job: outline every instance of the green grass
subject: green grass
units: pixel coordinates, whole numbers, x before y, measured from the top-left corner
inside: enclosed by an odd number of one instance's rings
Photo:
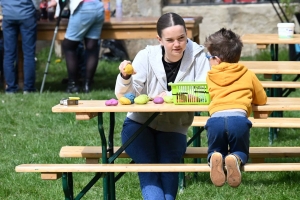
[[[83,159],[60,158],[58,154],[62,146],[69,145],[101,145],[97,128],[97,119],[85,121],[75,121],[75,114],[69,114],[51,113],[51,107],[59,103],[60,99],[70,96],[64,92],[66,85],[62,84],[61,80],[67,77],[66,72],[65,61],[55,64],[55,56],[52,57],[43,94],[34,94],[24,95],[20,93],[15,95],[4,95],[2,90],[0,95],[0,119],[1,123],[0,130],[0,148],[1,152],[0,161],[0,199],[6,200],[11,199],[34,200],[63,199],[61,180],[51,181],[41,181],[39,173],[17,173],[13,170],[18,164],[33,163],[84,163]],[[187,181],[185,190],[177,196],[179,200],[197,200],[201,199],[210,200],[226,200],[230,199],[253,200],[275,199],[282,200],[299,199],[300,183],[299,185],[300,172],[248,172],[243,174],[242,184],[237,188],[230,188],[227,184],[219,189],[210,182],[209,173],[199,173],[197,179],[193,178],[193,174],[186,173]],[[97,70],[95,78],[94,91],[88,94],[79,94],[81,99],[108,99],[114,97],[113,89],[118,71],[118,63],[101,61]],[[138,179],[136,173],[128,173],[116,183],[116,199],[121,200],[142,199]],[[299,138],[298,129],[280,129],[278,137],[274,142],[273,146],[299,146]],[[269,146],[268,128],[252,128],[251,133],[251,146]],[[48,55],[47,49],[38,53],[37,87],[40,87]],[[93,175],[88,173],[76,173],[73,178],[76,195]],[[102,181],[99,181],[83,199],[102,199]],[[116,113],[115,145],[120,145],[120,130],[126,113]],[[299,158],[287,159],[268,159],[267,162],[299,162]],[[269,52],[264,52],[253,59],[269,59]],[[201,138],[202,146],[207,146],[206,134],[202,133]],[[108,114],[104,114],[105,128],[107,134]],[[288,116],[299,117],[299,112],[288,112]],[[128,159],[116,159],[120,163],[128,162]],[[298,91],[291,94],[291,96],[300,96]],[[189,130],[189,138],[193,132]],[[206,163],[205,158],[201,162]]]

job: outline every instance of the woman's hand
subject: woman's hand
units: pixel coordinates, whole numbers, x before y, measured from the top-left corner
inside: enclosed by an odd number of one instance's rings
[[[159,97],[163,97],[167,95],[168,94],[164,91],[165,92],[162,92],[158,95],[154,98]]]
[[[119,67],[120,73],[122,77],[123,78],[127,80],[128,79],[131,77],[131,74],[126,74],[125,70],[125,66],[128,64],[131,64],[131,62],[127,60],[124,60],[124,61],[120,63]],[[137,73],[135,71],[134,70],[133,74]]]

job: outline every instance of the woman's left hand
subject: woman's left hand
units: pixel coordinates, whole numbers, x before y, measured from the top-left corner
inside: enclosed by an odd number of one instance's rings
[[[155,97],[163,97],[167,95],[168,94],[164,91],[162,92],[158,95]]]

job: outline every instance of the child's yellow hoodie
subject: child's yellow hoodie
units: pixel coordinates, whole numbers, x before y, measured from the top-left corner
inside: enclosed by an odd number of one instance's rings
[[[208,85],[211,102],[209,106],[209,111],[210,115],[218,111],[226,110],[231,109],[242,109],[246,111],[249,118],[252,111],[252,107],[251,104],[262,105],[266,104],[267,100],[267,96],[265,91],[263,87],[258,79],[255,74],[240,63],[229,63],[223,62],[218,65],[212,66],[212,69],[208,73],[206,80]]]

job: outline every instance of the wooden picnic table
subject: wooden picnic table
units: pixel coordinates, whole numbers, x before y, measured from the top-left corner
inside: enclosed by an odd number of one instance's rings
[[[241,38],[244,44],[256,44],[258,48],[265,48],[269,45],[270,45],[271,57],[272,61],[278,61],[278,45],[281,44],[300,44],[300,34],[294,34],[293,38],[286,39],[282,39],[278,37],[278,34],[243,34]],[[297,76],[294,80],[296,81],[299,77],[298,75],[300,74],[298,71],[295,71],[296,66],[297,68],[297,63],[293,62],[286,62],[282,63],[274,64],[277,65],[277,70],[279,65],[281,69],[284,67],[288,69],[292,68],[295,75],[297,75]],[[282,96],[282,89],[278,88],[279,89],[274,89],[270,92],[274,93],[271,96],[280,97]],[[273,81],[282,81],[282,77],[281,74],[277,73],[273,73],[272,78]],[[286,92],[289,94],[290,92],[291,91]]]
[[[270,44],[271,58],[274,61],[278,61],[278,45],[281,44],[289,44],[287,45],[296,44],[300,44],[300,34],[295,34],[294,33],[293,38],[283,39],[278,37],[278,34],[243,34],[241,38],[243,43],[246,44],[256,44],[257,48],[262,49],[266,49]]]
[[[120,112],[149,112],[153,113],[151,117],[145,122],[144,127],[148,126],[156,116],[162,112],[185,112],[208,111],[208,105],[184,105],[166,104],[168,103],[160,104],[154,104],[151,100],[146,104],[142,105],[134,104],[128,105],[106,106],[105,104],[105,100],[79,100],[78,105],[67,106],[61,105],[56,105],[52,108],[52,112],[57,113],[75,113],[76,119],[79,120],[87,120],[92,118],[98,115],[98,123],[97,125],[101,140],[101,145],[104,153],[108,148],[110,157],[108,159],[107,154],[102,154],[102,163],[112,163],[124,150],[130,143],[124,144],[117,152],[113,152],[113,145],[114,143],[113,138],[115,122],[115,113]],[[286,98],[269,98],[267,104],[263,106],[257,106],[253,105],[253,111],[257,113],[256,117],[261,117],[266,118],[269,113],[276,110],[300,110],[300,102],[298,99]],[[104,185],[103,189],[105,195],[115,196],[115,188],[113,180],[115,175],[109,174],[105,180],[104,184],[110,185],[110,189]],[[105,133],[104,134],[103,124],[103,113],[110,113],[109,133],[107,137]],[[139,132],[136,132],[133,137],[131,141],[138,136]]]
[[[65,106],[60,104],[52,107],[52,112],[57,113],[75,113],[76,119],[90,119],[98,115],[97,125],[101,140],[101,152],[107,152],[101,154],[101,163],[87,164],[26,164],[15,167],[17,172],[41,172],[42,179],[57,179],[58,172],[62,172],[62,182],[65,199],[78,199],[87,193],[91,187],[103,176],[103,199],[115,199],[115,180],[118,180],[122,175],[118,174],[116,179],[114,172],[133,172],[156,171],[160,172],[164,171],[191,172],[209,172],[209,167],[205,164],[151,164],[114,164],[115,159],[119,157],[125,149],[139,134],[142,130],[135,132],[131,138],[114,152],[114,139],[115,113],[122,112],[151,112],[152,114],[147,121],[143,124],[142,129],[147,127],[152,120],[162,112],[183,112],[208,111],[208,105],[179,105],[163,103],[164,104],[155,104],[151,101],[146,104],[141,105],[135,104],[127,105],[105,106],[105,100],[79,100],[78,105]],[[275,98],[269,97],[266,105],[260,106],[253,105],[253,112],[266,113],[278,110],[283,110],[287,111],[294,110],[300,110],[300,103],[299,98]],[[247,171],[271,171],[275,171],[288,170],[286,171],[300,170],[300,164],[282,163],[269,163],[265,164],[259,163],[255,163],[244,166]],[[97,172],[91,180],[78,195],[74,198],[73,177],[71,172]],[[109,134],[104,134],[103,113],[109,113],[109,122],[105,125],[109,126]],[[261,119],[268,126],[268,119]],[[257,166],[263,166],[264,170]],[[274,123],[271,119],[269,123]],[[291,168],[287,166],[296,166]],[[298,149],[296,153],[300,153]],[[86,118],[81,117],[86,115]],[[285,150],[282,155],[285,155]],[[286,167],[282,168],[283,164]],[[294,122],[299,124],[298,121]]]
[[[165,103],[163,104],[156,104],[150,101],[146,104],[139,104],[123,105],[119,104],[116,106],[106,106],[105,103],[106,100],[79,100],[78,105],[65,106],[59,104],[51,108],[53,113],[76,113],[76,119],[83,119],[82,116],[85,115],[90,116],[90,118],[97,116],[92,113],[113,112],[166,112],[194,112],[198,111],[203,112],[208,112],[208,105],[176,105],[172,103],[170,104]],[[300,103],[299,98],[270,97],[269,97],[266,105],[252,105],[252,109],[254,112],[267,111],[297,110],[300,110]]]
[[[277,33],[275,34],[246,34],[242,35],[241,39],[244,44],[256,44],[257,48],[264,49],[270,46],[271,58],[272,61],[277,61],[278,63],[278,55],[279,51],[278,46],[280,44],[285,44],[289,45],[294,44],[300,44],[300,34],[295,34],[294,33],[293,38],[285,39],[280,39]],[[295,89],[291,88],[285,88],[284,90],[281,88],[271,88],[268,92],[268,96],[277,97],[288,96]],[[271,75],[272,81],[282,81],[282,75],[279,73],[274,73]],[[277,130],[276,128],[270,128],[270,137],[272,141],[275,136],[276,138]],[[283,64],[285,64],[285,68],[291,69],[290,68],[291,66],[294,70],[297,63],[293,62],[287,62]],[[280,117],[284,116],[282,111],[278,112],[274,112],[272,115],[275,117]],[[293,81],[297,81],[300,77],[299,75],[300,73],[296,71],[294,71],[296,76]],[[284,67],[282,64],[281,66]]]
[[[294,34],[293,38],[287,39],[282,39],[278,37],[278,34],[243,34],[241,38],[243,43],[246,44],[256,44],[257,46],[257,48],[266,48],[268,45],[273,44],[300,44],[300,34]]]
[[[156,25],[158,17],[124,17],[119,19],[112,17],[109,22],[104,22],[101,35],[101,39],[115,39],[119,40],[134,39],[155,39],[157,34]],[[200,28],[199,25],[202,21],[203,17],[199,16],[195,16],[193,17],[183,17],[186,25],[187,31],[187,36],[191,39],[198,43],[199,43]],[[54,33],[56,22],[49,22],[39,21],[37,28],[38,29],[37,36],[37,40],[52,40]],[[61,22],[57,33],[56,40],[63,40],[64,38],[68,23],[68,19],[63,19]]]

